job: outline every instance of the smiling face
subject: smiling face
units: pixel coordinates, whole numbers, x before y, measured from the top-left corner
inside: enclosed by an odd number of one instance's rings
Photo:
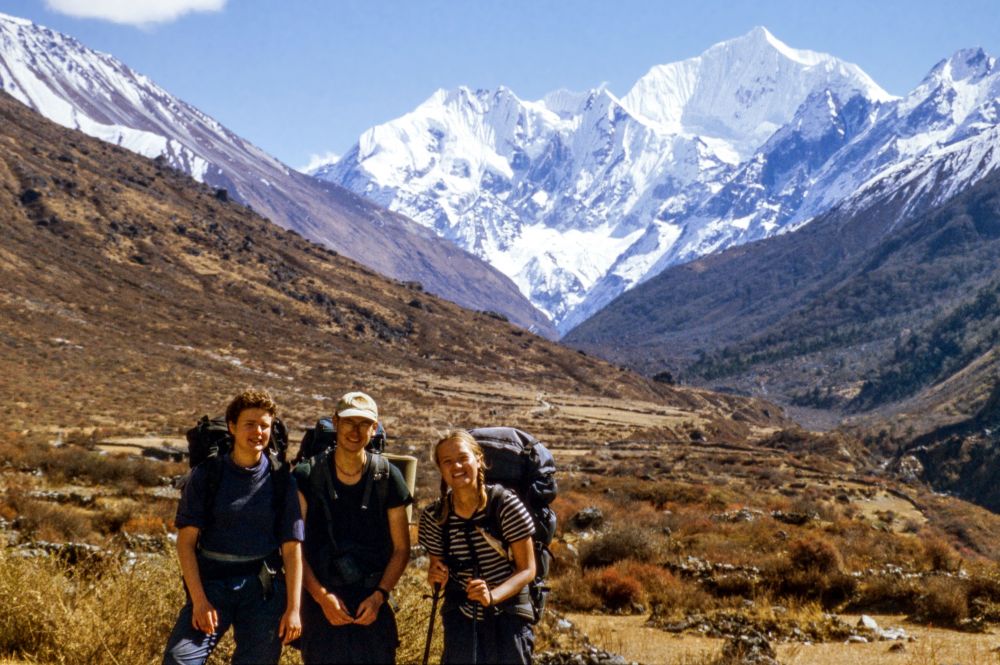
[[[357,453],[365,447],[377,429],[377,422],[360,416],[339,417],[334,415],[334,425],[336,430],[337,448],[350,453]]]
[[[477,487],[479,475],[483,461],[470,444],[460,438],[448,438],[438,445],[436,451],[436,461],[444,481],[453,491]]]
[[[268,410],[261,408],[246,408],[240,412],[236,422],[229,422],[228,426],[234,440],[233,447],[233,456],[236,461],[243,463],[251,462],[259,459],[269,442],[273,417]]]

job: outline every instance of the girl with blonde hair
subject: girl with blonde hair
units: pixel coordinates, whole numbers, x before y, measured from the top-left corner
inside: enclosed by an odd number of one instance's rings
[[[432,459],[441,474],[441,497],[422,513],[419,528],[419,541],[429,553],[428,581],[432,586],[445,588],[442,618],[444,629],[444,648],[441,663],[530,663],[534,641],[531,623],[533,615],[526,585],[534,578],[536,568],[532,538],[535,528],[531,515],[514,492],[486,484],[483,452],[473,436],[463,430],[456,430],[441,439],[432,447]]]

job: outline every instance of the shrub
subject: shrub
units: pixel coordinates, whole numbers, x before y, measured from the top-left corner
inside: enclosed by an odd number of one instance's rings
[[[941,537],[928,535],[922,539],[923,553],[925,560],[931,571],[956,572],[961,566],[963,558],[952,548],[950,544]]]
[[[583,574],[578,570],[573,570],[550,581],[552,592],[551,598],[554,604],[565,610],[578,611],[591,611],[601,608],[601,601],[593,592],[588,581],[584,580]]]
[[[184,600],[174,558],[155,558],[129,566],[109,560],[91,572],[75,569],[53,558],[12,558],[0,551],[0,595],[5,599],[0,605],[0,652],[33,662],[90,663],[106,662],[137,663],[158,661],[168,632]]]
[[[843,567],[843,561],[840,553],[835,544],[825,539],[817,537],[807,537],[791,542],[788,549],[788,561],[792,568],[802,571],[814,571],[820,573],[827,574],[839,572]]]
[[[623,575],[635,579],[640,583],[644,591],[644,595],[648,598],[675,587],[680,583],[672,573],[661,566],[632,560],[625,560],[613,566]]]
[[[918,580],[891,576],[875,576],[861,582],[851,600],[851,608],[861,611],[870,612],[876,611],[891,613],[912,613],[916,606],[916,600],[920,594],[922,585]]]
[[[682,618],[689,613],[701,613],[706,612],[719,606],[719,602],[708,593],[695,581],[674,578],[673,584],[665,585],[656,591],[649,599],[649,604],[651,608],[651,618],[657,622],[666,623]]]
[[[603,606],[612,610],[621,610],[640,603],[643,599],[643,592],[642,585],[632,577],[624,575],[614,568],[605,568],[605,569],[588,573],[585,578],[595,596],[599,598]]]
[[[643,501],[648,502],[658,510],[671,503],[684,504],[697,504],[704,501],[708,493],[708,487],[687,483],[655,483],[654,484],[644,483],[627,488],[627,495],[634,501]]]
[[[649,562],[655,559],[658,553],[658,547],[649,531],[632,525],[616,527],[586,543],[581,547],[580,559],[581,565],[585,568],[605,567],[626,559],[633,559],[638,561]]]
[[[853,597],[858,585],[857,580],[851,576],[841,572],[827,573],[814,569],[804,570],[790,569],[773,581],[775,592],[781,596],[788,596],[799,599],[819,601],[824,608],[831,609]]]
[[[77,540],[87,537],[93,528],[87,512],[75,507],[49,503],[42,501],[28,500],[19,503],[19,526],[24,533],[42,540],[56,541]]]
[[[964,581],[946,577],[935,577],[925,581],[923,592],[916,601],[918,617],[922,620],[946,626],[956,626],[969,616],[969,591],[968,586]]]

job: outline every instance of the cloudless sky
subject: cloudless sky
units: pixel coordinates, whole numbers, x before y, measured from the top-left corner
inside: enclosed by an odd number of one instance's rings
[[[800,0],[385,0],[229,0],[220,12],[187,14],[172,22],[138,27],[63,15],[47,8],[42,0],[0,0],[0,12],[27,18],[74,37],[87,46],[112,55],[293,167],[303,167],[314,154],[345,153],[365,129],[409,112],[439,88],[506,86],[522,99],[535,100],[556,89],[586,90],[603,84],[620,97],[651,67],[696,56],[717,42],[736,37],[761,24],[790,47],[824,52],[858,65],[891,94],[902,95],[911,90],[935,64],[961,48],[982,47],[992,56],[1000,55],[1000,0],[836,0],[817,3]]]

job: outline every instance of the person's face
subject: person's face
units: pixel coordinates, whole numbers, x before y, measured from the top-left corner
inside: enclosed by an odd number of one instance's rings
[[[476,486],[479,472],[480,463],[467,443],[459,439],[448,439],[437,448],[437,460],[439,469],[446,484],[453,490]]]
[[[234,449],[240,456],[245,458],[259,455],[268,446],[273,418],[269,412],[260,408],[249,408],[241,411],[235,424],[230,422],[228,426],[234,440]]]
[[[337,438],[337,446],[349,452],[356,453],[365,447],[377,429],[377,422],[359,416],[339,417],[335,416],[334,421]]]

